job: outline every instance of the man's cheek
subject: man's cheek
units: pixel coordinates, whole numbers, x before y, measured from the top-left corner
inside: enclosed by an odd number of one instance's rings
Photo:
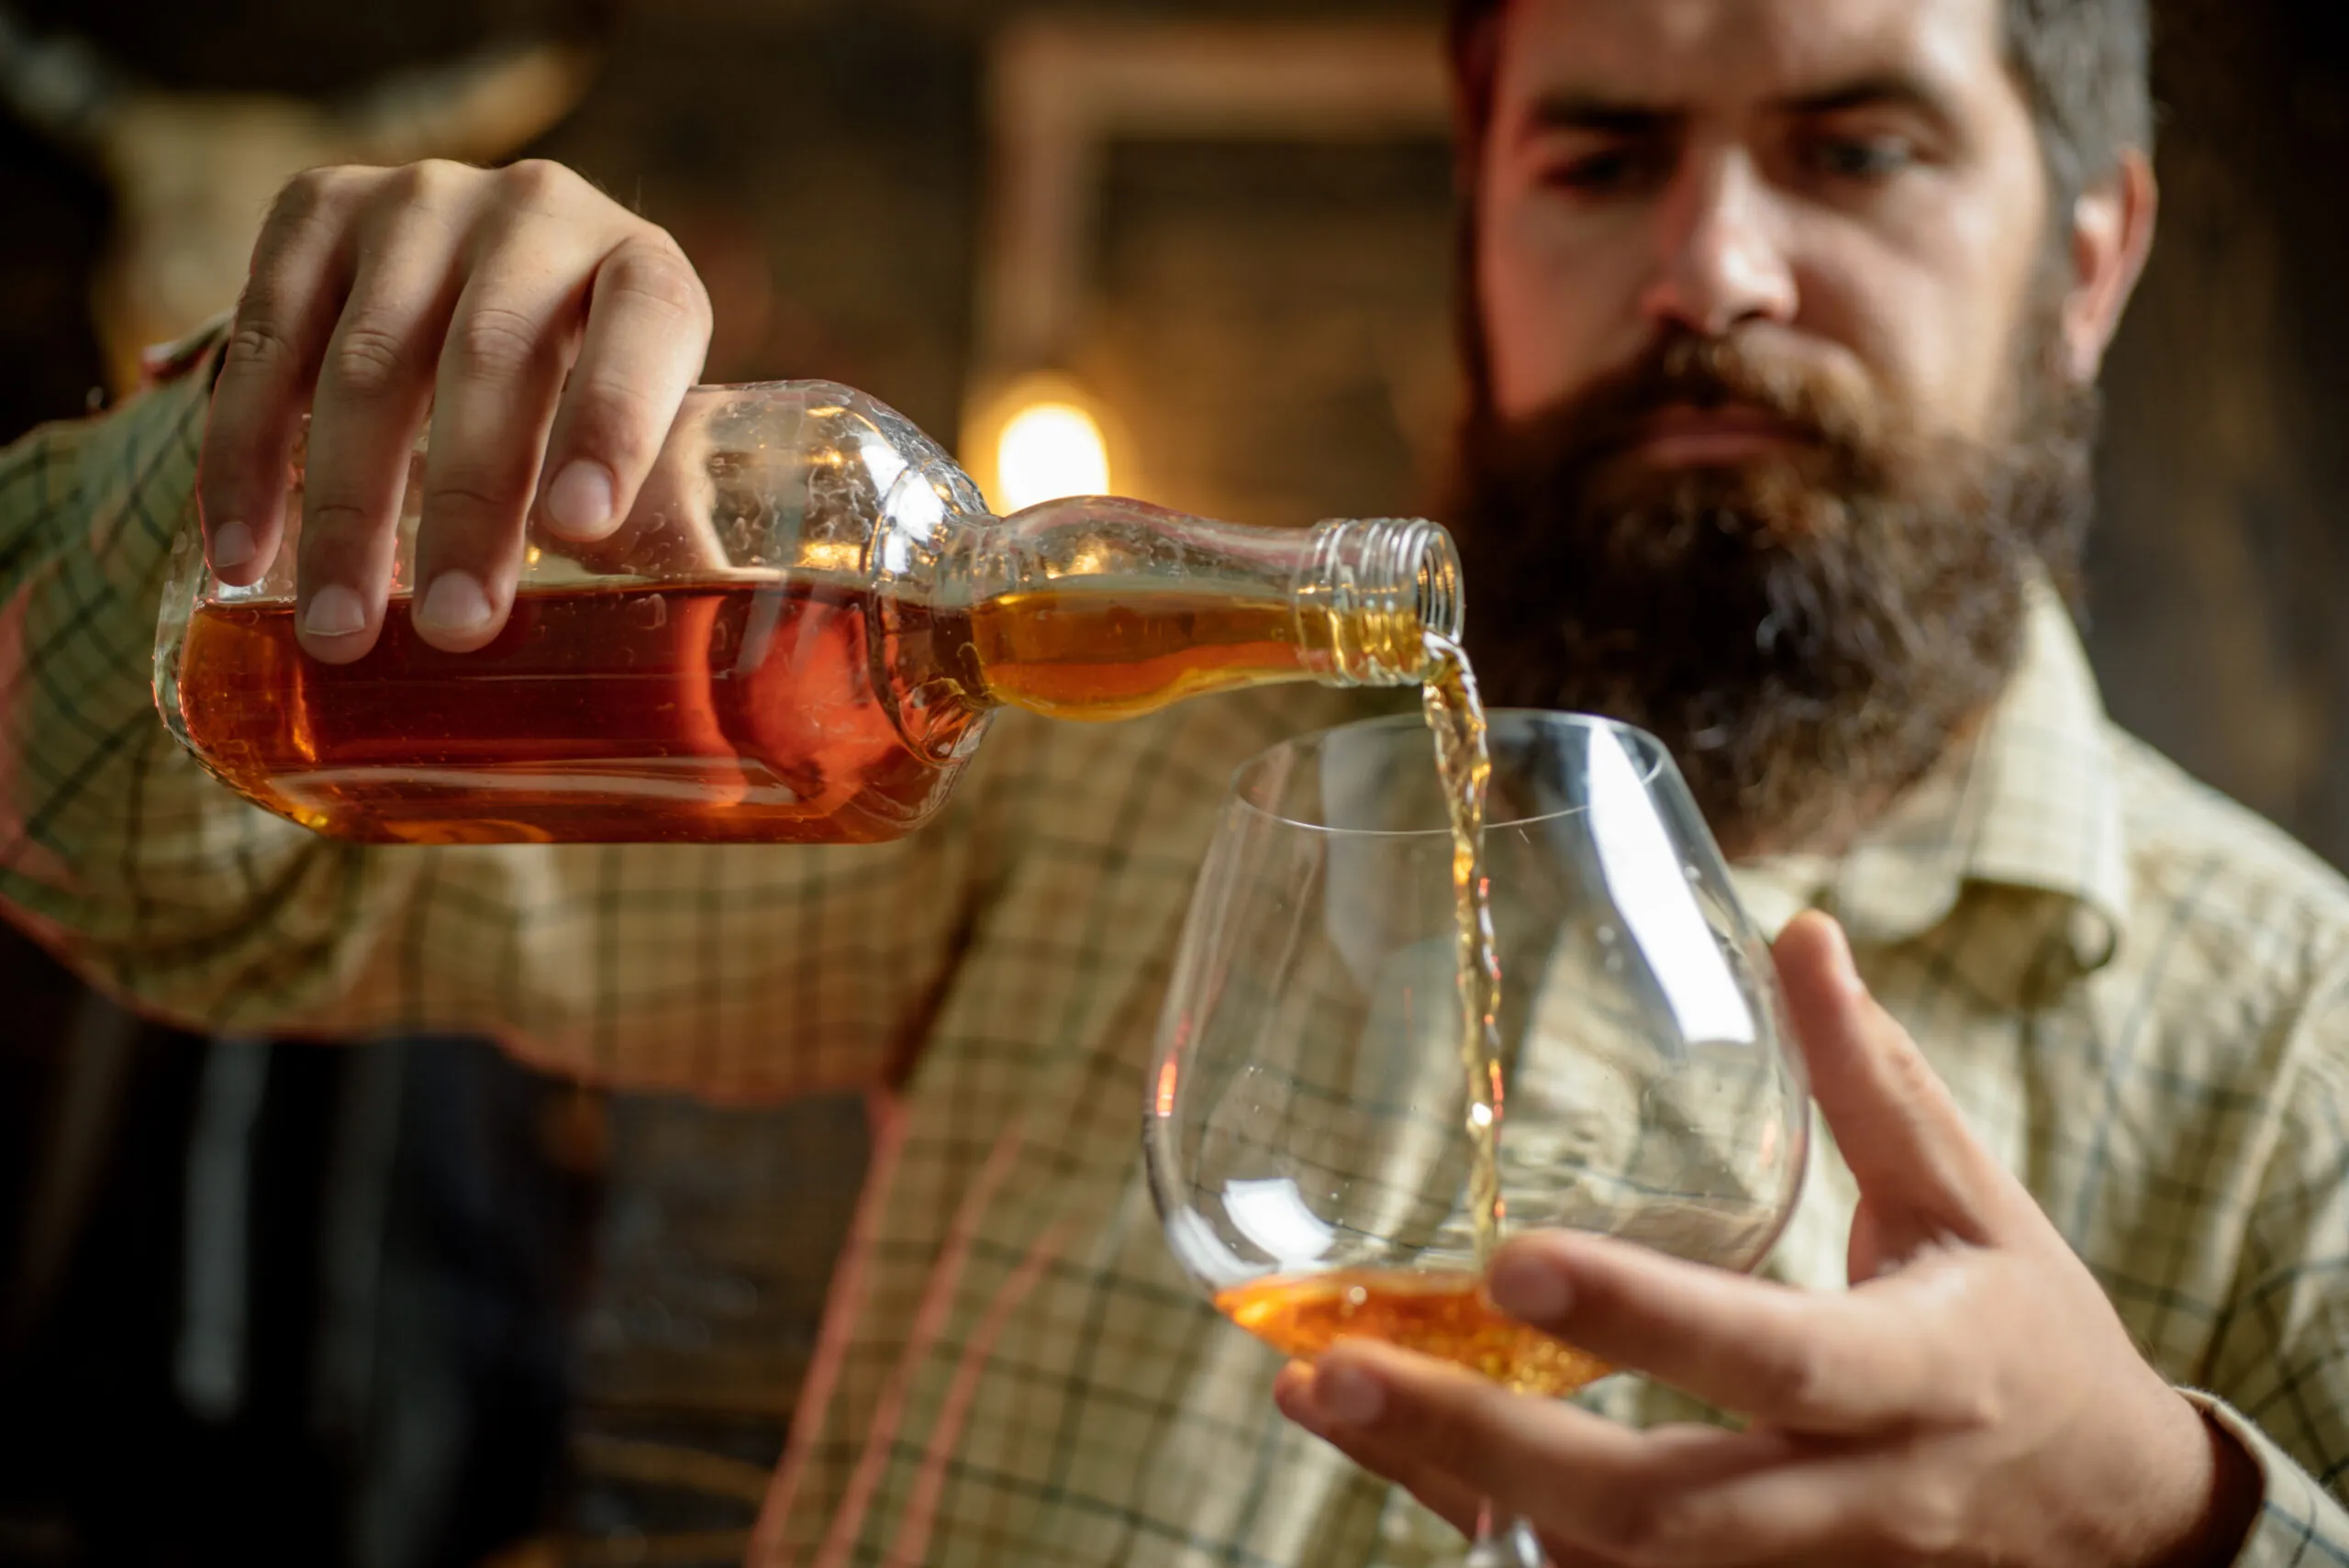
[[[1935,274],[1920,275],[1887,261],[1872,274],[1821,284],[1819,331],[1844,347],[1865,395],[1879,406],[1907,408],[1920,428],[1981,442],[1999,438],[2010,384],[2018,312],[1989,291]]]
[[[1531,295],[1515,308],[1487,308],[1496,410],[1508,418],[1527,418],[1586,390],[1608,372],[1633,362],[1647,345],[1633,316],[1618,315],[1614,329],[1583,311],[1568,309],[1559,292]]]

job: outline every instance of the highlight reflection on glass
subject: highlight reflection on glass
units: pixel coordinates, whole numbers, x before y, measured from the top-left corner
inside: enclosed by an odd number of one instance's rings
[[[1637,947],[1659,957],[1650,964],[1681,1033],[1693,1038],[1751,1042],[1754,1037],[1753,1017],[1712,930],[1704,919],[1691,882],[1700,876],[1697,866],[1685,866],[1620,737],[1608,729],[1594,729],[1588,742],[1590,830],[1609,892]]]

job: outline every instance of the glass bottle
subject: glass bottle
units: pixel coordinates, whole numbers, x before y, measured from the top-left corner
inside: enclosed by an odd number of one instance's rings
[[[694,389],[629,518],[606,540],[584,546],[533,528],[510,621],[487,648],[452,655],[422,643],[408,620],[423,447],[412,459],[390,609],[373,651],[347,666],[316,662],[295,642],[292,539],[260,584],[233,589],[212,578],[195,537],[180,540],[159,626],[154,680],[159,707],[171,732],[220,779],[257,804],[338,840],[438,844],[531,841],[875,842],[914,831],[938,811],[1002,706],[1077,719],[1124,719],[1202,694],[1286,680],[1363,686],[1416,684],[1428,670],[1427,635],[1458,636],[1462,617],[1457,561],[1444,530],[1427,521],[1352,520],[1295,531],[1238,527],[1109,497],[1053,501],[999,520],[953,461],[903,417],[851,388],[805,382]],[[302,477],[296,452],[287,526],[298,528]]]

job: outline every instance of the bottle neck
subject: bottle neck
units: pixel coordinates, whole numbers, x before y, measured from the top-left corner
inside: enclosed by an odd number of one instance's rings
[[[1434,523],[1386,520],[1330,522],[1308,530],[1243,528],[1108,497],[1049,502],[974,531],[958,580],[970,624],[965,688],[974,698],[1073,718],[1112,719],[1138,716],[1189,697],[1256,685],[1311,680],[1336,686],[1396,685],[1419,682],[1431,668],[1428,634],[1457,638],[1461,618],[1459,565],[1449,537]]]

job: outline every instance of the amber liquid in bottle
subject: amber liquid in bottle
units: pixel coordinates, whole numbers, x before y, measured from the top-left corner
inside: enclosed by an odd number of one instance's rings
[[[406,597],[392,602],[376,648],[351,665],[324,665],[298,647],[291,605],[206,605],[192,617],[184,664],[183,705],[189,731],[227,781],[247,795],[333,837],[369,841],[452,843],[525,840],[860,841],[892,837],[929,815],[939,771],[910,749],[874,695],[867,623],[858,591],[800,578],[789,584],[721,584],[644,589],[606,586],[522,594],[501,636],[475,653],[445,654],[416,636]]]
[[[897,838],[926,822],[953,785],[952,749],[988,704],[1008,703],[1069,718],[1126,718],[1206,692],[1299,677],[1316,628],[1282,602],[1241,601],[1144,587],[1022,592],[952,612],[898,598],[876,607],[867,588],[803,574],[782,580],[526,591],[495,642],[471,654],[444,654],[415,635],[406,597],[393,600],[376,648],[351,665],[323,665],[299,649],[290,604],[208,604],[192,616],[182,668],[182,706],[190,737],[227,782],[251,799],[339,839],[430,844],[517,841],[863,842]]]
[[[1053,717],[1086,720],[1111,720],[1135,717],[1195,695],[1296,677],[1305,666],[1297,615],[1286,601],[1242,601],[1138,586],[1130,590],[1028,591],[982,602],[970,615],[974,654],[987,689],[1000,700]]]
[[[1216,1296],[1216,1306],[1229,1319],[1288,1356],[1315,1359],[1341,1339],[1372,1339],[1464,1366],[1515,1392],[1553,1396],[1573,1393],[1612,1370],[1599,1360],[1503,1314],[1487,1301],[1476,1276],[1465,1271],[1360,1270],[1257,1281],[1226,1290]]]

